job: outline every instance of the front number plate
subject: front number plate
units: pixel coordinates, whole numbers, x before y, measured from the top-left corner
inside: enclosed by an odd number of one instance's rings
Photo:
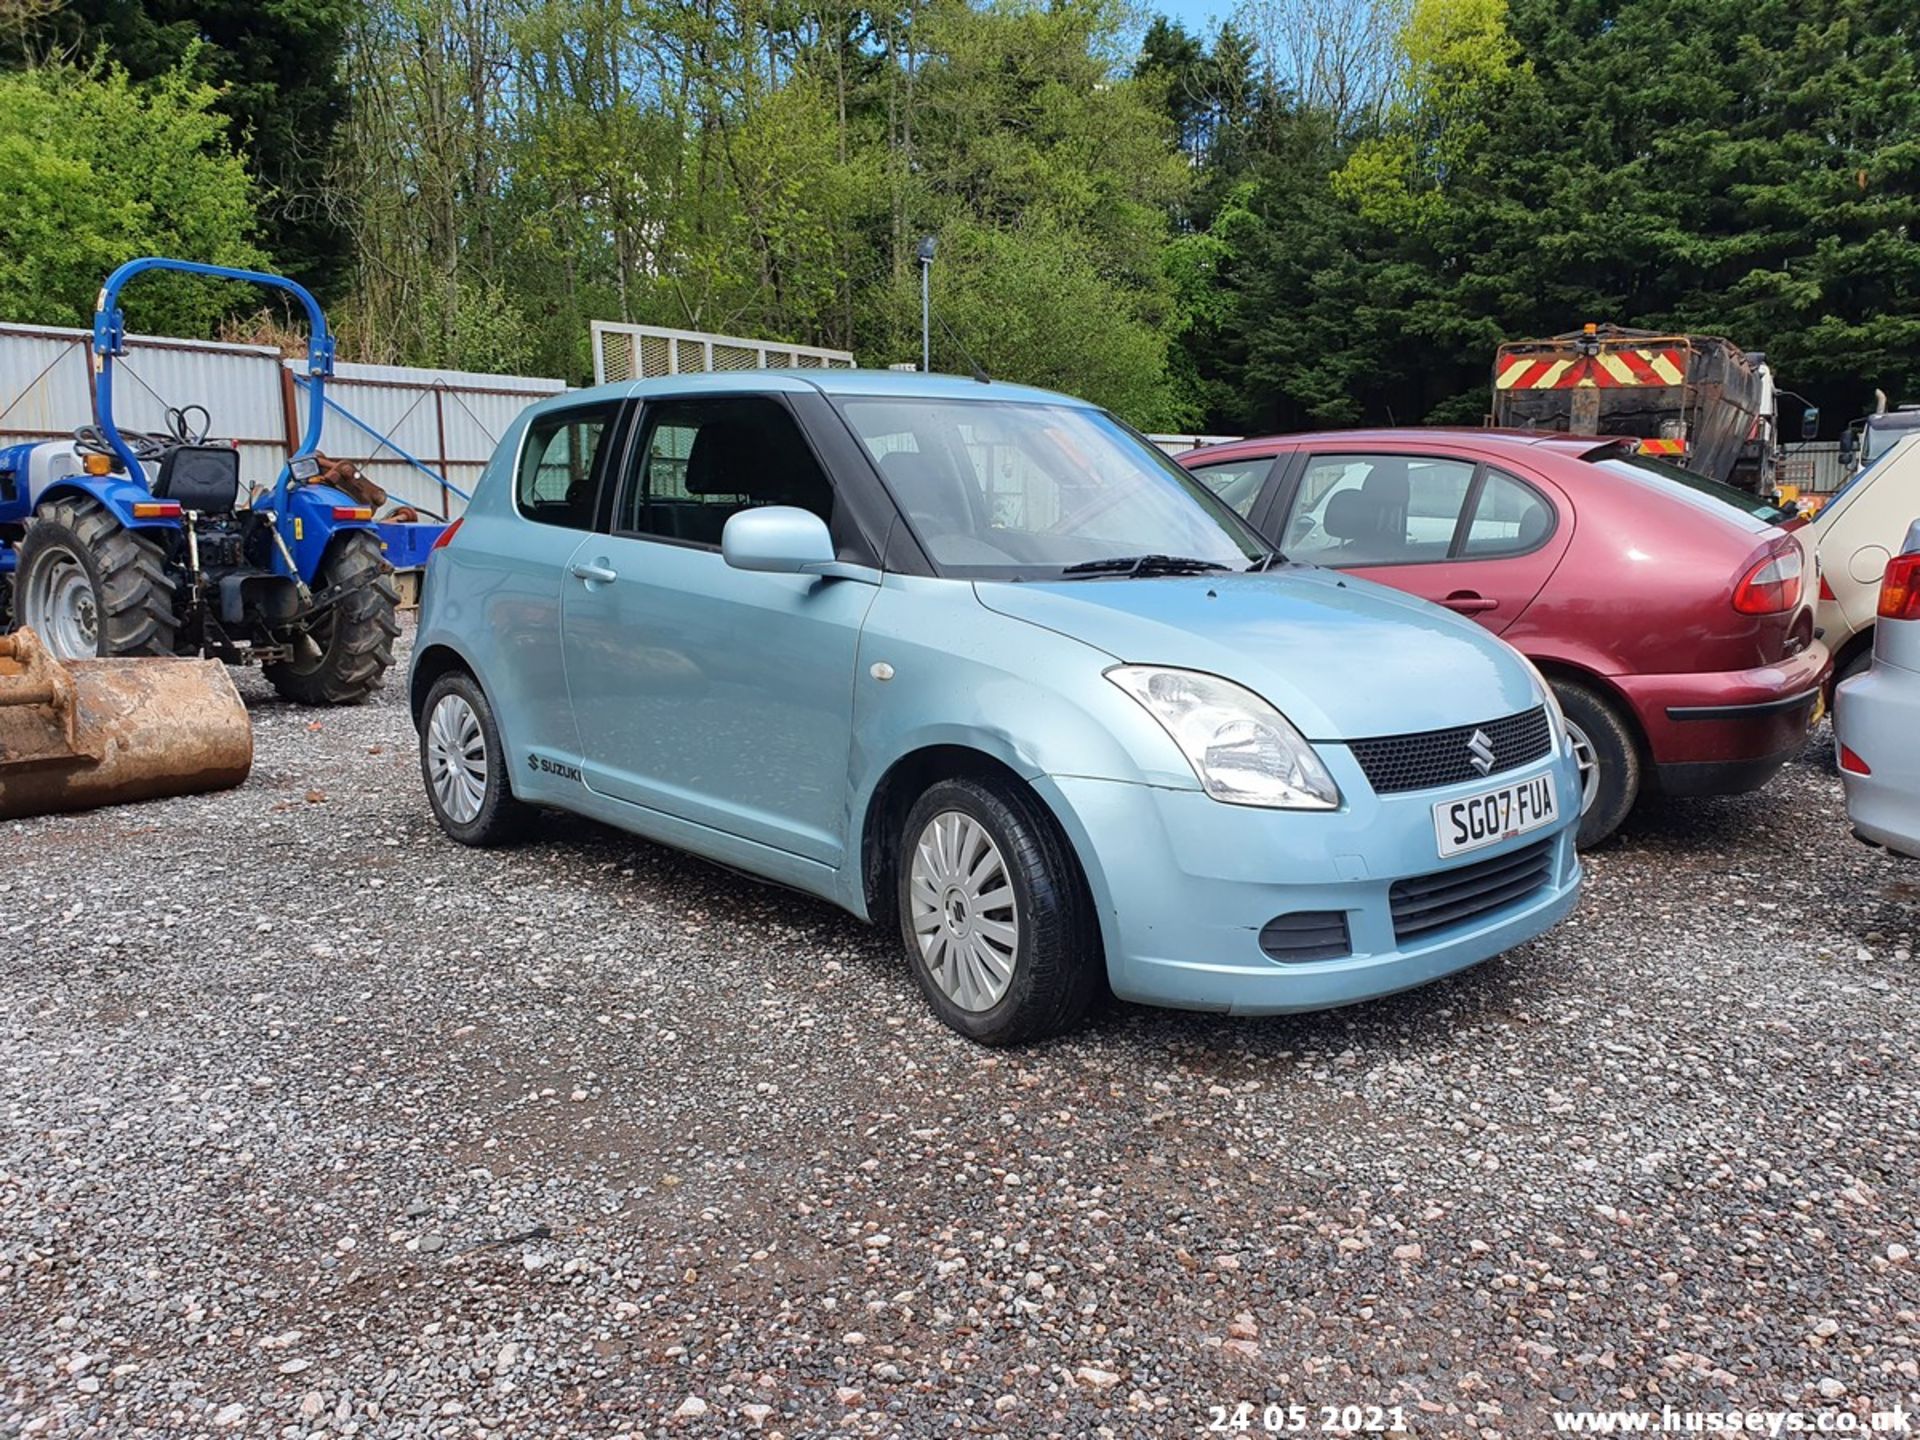
[[[1541,775],[1470,796],[1434,804],[1433,815],[1439,856],[1448,857],[1477,849],[1542,828],[1559,819],[1557,796],[1552,775]]]

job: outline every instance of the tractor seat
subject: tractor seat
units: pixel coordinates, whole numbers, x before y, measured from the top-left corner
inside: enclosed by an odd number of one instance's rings
[[[168,449],[159,461],[152,489],[155,499],[175,501],[185,509],[207,514],[222,515],[232,513],[237,503],[240,489],[239,452],[231,446],[181,444]]]

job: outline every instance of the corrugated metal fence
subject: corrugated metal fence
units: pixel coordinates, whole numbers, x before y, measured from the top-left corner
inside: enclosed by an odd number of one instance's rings
[[[1798,484],[1805,494],[1827,494],[1837,490],[1847,479],[1849,472],[1841,462],[1839,441],[1824,442],[1789,442],[1784,448],[1778,475],[1780,482]]]
[[[559,379],[489,375],[480,373],[341,363],[326,386],[328,412],[323,447],[332,458],[350,458],[392,495],[429,512],[452,518],[465,507],[461,497],[436,485],[420,466],[428,467],[462,491],[470,491],[504,431],[526,405],[569,388]],[[304,414],[305,360],[286,362]]]
[[[525,405],[568,388],[557,379],[341,363],[326,388],[328,407],[321,449],[332,458],[353,460],[393,497],[426,513],[453,517],[464,507],[459,496],[437,482],[435,474],[462,490],[470,489],[505,429]],[[203,405],[211,416],[211,435],[240,442],[243,481],[252,488],[271,486],[304,425],[306,364],[271,347],[129,335],[126,355],[116,361],[116,417],[123,429],[160,432],[169,406]],[[0,444],[66,437],[94,417],[88,331],[0,323]]]

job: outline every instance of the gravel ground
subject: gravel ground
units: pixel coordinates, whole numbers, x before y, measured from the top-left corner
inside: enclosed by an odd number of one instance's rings
[[[1551,1407],[1920,1408],[1920,1022],[1909,999],[1920,873],[1846,837],[1837,780],[1818,746],[1758,796],[1666,809],[1593,858],[1585,903],[1557,933],[1445,984],[1336,1014],[1250,1022],[1117,1007],[1072,1040],[1003,1055],[969,1047],[930,1018],[889,941],[835,911],[585,822],[554,820],[517,852],[471,853],[442,840],[425,807],[398,685],[359,710],[300,712],[245,675],[259,755],[242,791],[0,827],[0,1435],[1181,1435],[1202,1432],[1216,1403],[1401,1404],[1413,1435],[1551,1433]]]

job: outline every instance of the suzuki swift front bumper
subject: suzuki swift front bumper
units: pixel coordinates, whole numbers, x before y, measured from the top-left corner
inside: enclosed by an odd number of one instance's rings
[[[1566,916],[1576,903],[1582,873],[1574,847],[1581,787],[1569,751],[1470,784],[1377,796],[1344,746],[1317,747],[1347,798],[1335,812],[1284,811],[1219,803],[1197,789],[1176,789],[1075,777],[1043,777],[1037,783],[1072,832],[1099,909],[1111,988],[1121,999],[1170,1007],[1254,1015],[1326,1009],[1401,991],[1461,970],[1534,938]],[[1539,775],[1553,783],[1560,815],[1547,826],[1447,860],[1438,857],[1433,805]]]

